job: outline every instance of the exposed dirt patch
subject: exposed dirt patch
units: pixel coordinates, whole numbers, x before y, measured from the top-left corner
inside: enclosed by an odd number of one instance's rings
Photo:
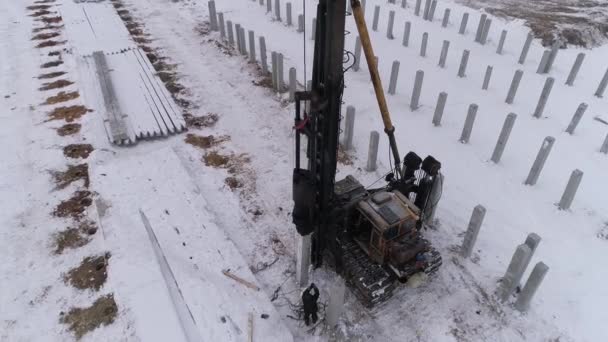
[[[49,68],[58,66],[64,63],[62,62],[64,61],[58,60],[56,61],[48,62],[41,65],[40,67],[43,68]]]
[[[48,53],[48,56],[60,56],[61,54],[61,52],[56,50],[57,51],[52,51]]]
[[[62,79],[60,80],[55,81],[48,83],[44,83],[42,87],[38,89],[41,91],[44,91],[66,87],[70,85],[75,84],[74,83],[68,80]]]
[[[214,113],[210,113],[203,116],[194,116],[190,114],[184,114],[184,118],[188,127],[201,128],[207,128],[212,127],[216,124],[219,119],[218,115]]]
[[[64,277],[64,281],[70,284],[77,289],[84,290],[88,289],[98,291],[107,280],[107,262],[110,257],[110,252],[104,255],[87,257],[83,259],[80,265],[70,270]]]
[[[199,147],[205,149],[213,147],[230,140],[230,137],[225,135],[217,137],[212,135],[208,136],[201,136],[193,134],[188,134],[185,140],[185,142],[194,146]]]
[[[73,308],[66,314],[61,314],[60,323],[67,324],[69,329],[75,336],[79,340],[87,333],[94,330],[102,325],[108,325],[113,323],[117,315],[118,309],[112,293],[97,299],[90,307],[84,308]]]
[[[62,22],[62,17],[60,16],[57,16],[53,17],[40,17],[35,20],[40,21],[41,21],[47,24],[52,24]]]
[[[250,163],[250,159],[247,154],[236,154],[224,155],[217,151],[206,152],[203,158],[205,165],[218,168],[227,168],[228,173],[232,175],[239,175],[243,173],[246,164]]]
[[[57,190],[58,189],[63,189],[72,183],[77,181],[82,180],[85,188],[89,188],[90,182],[88,168],[88,164],[80,164],[78,165],[70,165],[66,171],[52,171]]]
[[[220,154],[215,151],[214,151],[206,153],[203,157],[203,159],[206,165],[209,166],[215,167],[219,167],[223,168],[227,166],[230,160],[230,157],[225,155]]]
[[[141,44],[148,44],[152,41],[146,38],[141,36],[137,35],[133,37],[133,39],[136,43]]]
[[[64,107],[59,107],[53,110],[49,115],[49,121],[56,120],[64,120],[69,123],[74,121],[74,120],[78,119],[88,112],[92,111],[81,105],[74,105],[76,106]]]
[[[83,234],[81,230],[77,228],[69,228],[56,234],[55,234],[53,238],[54,249],[54,253],[58,255],[63,253],[64,250],[69,249],[75,249],[84,246],[90,242],[90,240],[87,236]]]
[[[66,124],[56,129],[58,135],[61,136],[66,136],[75,134],[79,132],[81,128],[81,125],[77,123],[72,123],[70,124]]]
[[[231,176],[226,178],[225,179],[225,183],[231,190],[235,190],[243,187],[243,183],[238,179],[235,177]]]
[[[52,6],[48,5],[34,5],[26,7],[26,9],[31,10],[29,11],[46,10],[48,9]]]
[[[59,217],[71,217],[77,219],[81,218],[86,209],[92,204],[91,192],[85,190],[83,191],[78,191],[73,194],[71,198],[63,201],[59,204],[53,212],[53,215]]]
[[[50,105],[69,101],[75,99],[79,97],[79,93],[77,91],[68,93],[64,92],[60,92],[58,95],[47,98],[45,102],[43,103],[46,105]]]
[[[71,144],[66,146],[65,146],[63,150],[64,155],[69,158],[79,158],[86,159],[94,149],[91,144]]]
[[[56,1],[54,0],[38,0],[33,2],[36,4],[42,4],[53,3]]]
[[[211,32],[210,23],[205,21],[196,27],[195,30],[200,35],[203,37],[208,36],[210,33]]]
[[[39,43],[41,44],[36,45],[36,48],[43,48],[56,46],[63,45],[67,42],[65,41],[48,40],[46,41]]]
[[[353,165],[353,162],[352,157],[348,152],[344,150],[341,144],[340,145],[338,149],[337,158],[337,160],[338,162],[344,165]]]
[[[273,87],[272,78],[269,76],[261,76],[259,79],[251,81],[254,85],[270,89],[274,88]]]
[[[39,75],[38,78],[39,79],[49,79],[58,77],[62,76],[66,74],[66,72],[61,71],[59,72],[53,72]]]
[[[29,16],[34,17],[39,17],[44,15],[48,15],[53,13],[47,10],[39,10],[29,15]]]
[[[34,33],[37,33],[46,30],[59,30],[63,28],[65,26],[61,25],[47,25],[45,26],[32,29],[33,34]]]

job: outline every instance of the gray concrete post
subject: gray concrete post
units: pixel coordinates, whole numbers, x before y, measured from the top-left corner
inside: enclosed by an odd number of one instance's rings
[[[250,61],[252,62],[256,62],[256,53],[255,42],[254,31],[250,30],[249,29],[248,35],[249,33],[249,53]]]
[[[278,53],[277,57],[278,63],[278,76],[277,81],[278,87],[278,91],[281,92],[283,91],[285,87],[284,76],[283,60],[284,58],[282,53]]]
[[[484,80],[482,86],[482,90],[486,90],[489,88],[489,84],[491,79],[493,68],[493,67],[488,65],[486,69],[486,74],[485,72]]]
[[[469,142],[473,127],[477,112],[478,108],[478,104],[471,104],[469,107],[467,115],[460,139],[459,140],[461,143],[465,144]]]
[[[446,62],[449,49],[450,43],[448,40],[444,40],[442,45],[442,49],[440,55],[439,63],[438,64],[440,68],[444,68]]]
[[[281,21],[282,21],[281,16],[280,4],[280,0],[275,0],[275,12],[276,20]]]
[[[267,13],[271,13],[272,11],[272,6],[271,1],[273,0],[267,0]]]
[[[608,154],[608,134],[607,134],[601,147],[600,150],[601,153]]]
[[[475,37],[475,41],[480,43],[483,32],[485,26],[485,22],[487,18],[487,16],[486,14],[482,14],[479,21]]]
[[[264,5],[264,0],[259,0],[259,5],[262,6]]]
[[[491,159],[494,163],[498,163],[502,156],[510,135],[513,127],[515,123],[517,115],[513,113],[507,115],[505,120],[493,152]]]
[[[449,7],[448,9],[445,9],[444,14],[442,21],[442,27],[446,28],[449,23],[450,11]]]
[[[340,317],[344,309],[344,298],[346,285],[342,277],[338,277],[333,285],[331,289],[329,301],[327,308],[326,317],[326,322],[329,328],[334,328],[338,323]]]
[[[559,210],[569,210],[572,203],[581,181],[583,176],[583,172],[579,169],[575,169],[572,173],[562,196],[558,205]]]
[[[277,52],[273,51],[271,54],[272,68],[272,82],[273,90],[277,91],[278,89],[278,56]]]
[[[379,140],[379,133],[376,131],[372,131],[370,135],[370,140],[368,154],[368,158],[367,163],[366,170],[370,172],[375,171],[377,168],[377,160]]]
[[[358,71],[360,68],[361,55],[361,51],[362,47],[361,46],[360,38],[358,35],[355,42],[355,48],[354,52],[355,56],[355,61],[353,65],[353,69],[354,71]]]
[[[525,182],[525,185],[534,185],[537,183],[538,179],[555,141],[555,137],[547,136],[544,140],[529,173]]]
[[[416,73],[414,86],[411,99],[410,105],[410,109],[413,111],[419,108],[419,101],[421,93],[422,86],[424,75],[424,71],[420,70],[419,69]]]
[[[297,32],[301,33],[304,32],[304,19],[303,15],[298,15],[298,28]]]
[[[415,9],[414,13],[415,13],[416,16],[419,16],[420,15],[421,3],[423,1],[419,0],[416,0]]]
[[[289,1],[286,5],[286,22],[288,26],[292,26],[292,5]]]
[[[518,63],[520,64],[524,64],[525,61],[531,45],[533,38],[534,38],[532,33],[528,33],[526,40],[523,46],[522,51],[519,58]]]
[[[466,32],[466,28],[468,23],[469,13],[464,13],[462,18],[459,30],[459,34],[463,34],[463,36]]]
[[[312,26],[311,30],[312,30],[311,40],[315,40],[316,38],[316,18],[313,18],[312,22]]]
[[[380,10],[380,6],[375,6],[374,11],[372,27],[373,32],[374,31],[378,31],[378,25]]]
[[[436,10],[437,4],[437,0],[432,0],[430,10],[429,9],[428,21],[433,21],[434,19],[434,15]]]
[[[392,69],[391,70],[389,86],[388,93],[392,95],[396,94],[396,88],[397,84],[400,65],[400,61],[394,61],[392,65]]]
[[[241,28],[240,24],[235,24],[236,45],[237,51],[240,53],[238,54],[242,54],[242,46],[240,32]]]
[[[554,78],[550,77],[549,76],[546,80],[542,91],[540,97],[533,115],[536,119],[541,117],[545,107],[554,83]]]
[[[585,57],[585,53],[579,53],[576,58],[567,78],[566,85],[571,86],[572,86],[581,67]]]
[[[503,51],[505,40],[506,40],[507,32],[506,30],[502,30],[498,46],[496,51],[497,53],[497,54],[501,55]]]
[[[519,294],[517,299],[515,303],[515,307],[518,311],[522,312],[526,312],[530,307],[531,301],[547,273],[550,268],[542,262],[537,263],[522,290]]]
[[[308,286],[308,276],[310,264],[311,246],[311,234],[304,236],[302,236],[295,231],[296,237],[296,249],[297,253],[296,264],[296,281],[300,287],[304,287]]]
[[[551,52],[549,50],[545,50],[541,58],[537,71],[538,74],[542,74],[546,73],[546,66],[549,60]]]
[[[525,241],[525,244],[530,247],[532,255],[533,254],[534,254],[537,248],[541,241],[541,237],[537,234],[535,233],[529,233]]]
[[[235,45],[234,44],[234,40],[233,25],[231,21],[229,20],[226,22],[227,26],[227,32],[229,44],[231,46]]]
[[[208,7],[210,19],[210,26],[211,30],[216,31],[218,30],[218,22],[216,9],[215,5],[215,1],[208,1]]]
[[[348,105],[345,120],[345,124],[343,144],[344,150],[348,150],[352,149],[352,143],[354,134],[355,112],[355,107]]]
[[[482,35],[480,41],[481,44],[484,45],[486,44],[490,29],[492,21],[491,19],[486,19],[486,21],[484,23],[484,29],[483,27]]]
[[[513,79],[510,86],[506,100],[506,103],[511,104],[513,104],[514,99],[518,89],[520,83],[523,76],[523,71],[521,70],[517,70],[514,75]]]
[[[289,99],[290,103],[295,101],[296,83],[296,69],[293,67],[289,69]]]
[[[471,216],[461,249],[461,256],[464,258],[468,258],[472,255],[473,249],[475,244],[482,224],[486,213],[486,209],[481,205],[477,205],[474,209]]]
[[[607,69],[594,95],[597,97],[602,98],[605,91],[608,85],[608,69]]]
[[[247,42],[245,34],[245,30],[244,27],[241,27],[240,29],[241,39],[242,49],[242,53],[243,55],[247,55]]]
[[[546,64],[544,72],[546,73],[550,72],[550,71],[559,51],[561,45],[561,41],[557,40],[556,40],[552,46],[550,53],[549,58]]]
[[[403,39],[402,44],[403,46],[408,47],[409,45],[409,40],[411,29],[411,22],[407,21],[408,22],[405,22]]]
[[[470,53],[470,51],[468,50],[464,50],[462,55],[460,64],[458,72],[458,77],[460,77],[462,78],[466,76],[466,70]]]
[[[431,3],[432,0],[426,0],[423,12],[423,20],[428,20],[430,11]]]
[[[392,40],[393,38],[394,40],[393,30],[395,15],[395,11],[390,11],[389,14],[388,26],[387,31],[387,38]]]
[[[438,97],[438,98],[432,121],[433,125],[437,127],[441,125],[441,120],[444,112],[445,106],[447,99],[447,93],[443,92],[441,92]]]
[[[267,74],[268,72],[267,55],[265,39],[263,36],[259,38],[260,52],[260,56],[263,74]]]
[[[517,248],[513,256],[497,292],[499,299],[503,302],[507,300],[515,290],[520,283],[525,270],[525,266],[531,256],[531,248],[525,244],[520,244]]]
[[[226,38],[226,33],[225,26],[224,17],[223,13],[218,13],[217,16],[218,16],[220,35],[222,40],[225,40]]]
[[[424,32],[422,38],[421,48],[420,52],[420,56],[425,57],[426,55],[427,46],[428,42],[428,33],[426,32]]]
[[[589,106],[585,103],[581,103],[578,107],[569,124],[566,130],[566,132],[572,135],[573,134],[581,119],[588,107]]]
[[[407,6],[407,0],[402,0],[401,5],[402,8],[406,8]]]

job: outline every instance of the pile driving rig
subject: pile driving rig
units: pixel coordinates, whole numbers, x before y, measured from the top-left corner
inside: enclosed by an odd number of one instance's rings
[[[318,0],[312,83],[310,91],[296,93],[295,127],[296,131],[296,163],[293,175],[293,221],[302,236],[312,234],[311,261],[314,267],[320,267],[325,257],[346,280],[353,291],[365,306],[371,307],[388,299],[399,281],[404,281],[418,272],[430,274],[436,271],[441,264],[441,256],[421,234],[425,218],[436,206],[438,199],[429,200],[431,193],[436,194],[443,177],[438,173],[442,165],[431,156],[423,160],[413,152],[406,154],[401,170],[401,162],[394,135],[395,130],[390,117],[360,2],[352,0],[351,4],[379,106],[394,161],[394,170],[386,176],[384,188],[366,189],[351,175],[340,181],[335,181],[339,140],[342,99],[344,84],[344,48],[346,0]],[[301,162],[301,153],[306,155],[306,164]],[[309,112],[303,112],[304,107],[309,107]],[[305,152],[301,152],[301,146],[306,146]]]

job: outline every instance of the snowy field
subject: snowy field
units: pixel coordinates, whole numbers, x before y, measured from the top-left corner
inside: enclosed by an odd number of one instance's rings
[[[295,228],[291,222],[291,177],[294,160],[293,107],[286,94],[273,93],[258,66],[239,54],[210,27],[207,1],[121,0],[75,5],[72,0],[31,0],[24,2],[4,1],[1,8],[0,139],[3,145],[0,185],[0,250],[0,341],[126,341],[247,340],[249,315],[253,313],[254,341],[377,341],[608,341],[608,294],[606,261],[608,257],[608,183],[601,178],[608,166],[608,155],[599,152],[608,131],[608,102],[593,95],[608,66],[608,47],[560,49],[550,74],[535,73],[544,49],[536,38],[523,65],[516,63],[529,30],[523,21],[493,18],[487,45],[473,42],[480,12],[450,0],[439,1],[432,23],[414,15],[414,0],[406,8],[380,0],[367,0],[366,17],[370,28],[375,4],[381,7],[378,31],[370,31],[386,90],[393,60],[401,62],[396,94],[387,96],[402,156],[411,150],[422,156],[432,155],[442,163],[445,180],[435,226],[426,234],[443,255],[444,264],[436,276],[419,288],[400,287],[389,303],[373,310],[364,309],[348,291],[345,311],[335,332],[322,325],[308,329],[293,310],[300,298],[295,279]],[[68,18],[72,6],[116,11],[98,19],[126,25],[129,45],[144,50],[190,125],[187,133],[119,148],[108,141],[98,85],[84,64],[83,40]],[[293,27],[286,26],[283,0],[280,21],[256,0],[215,0],[216,9],[227,19],[265,38],[267,49],[285,55],[285,71],[294,66],[300,87],[305,84],[304,63],[310,78],[313,48],[311,25],[317,1],[306,1],[306,32],[297,32],[297,16],[304,13],[301,2],[293,2]],[[365,172],[370,132],[383,130],[365,60],[358,71],[347,71],[344,104],[356,107],[354,147],[338,166],[338,180],[351,173],[365,185],[373,184],[389,170],[388,142],[382,134],[377,172]],[[511,302],[500,303],[494,293],[516,247],[533,231],[543,238],[523,279],[539,260],[551,267],[527,314],[516,312]],[[488,208],[472,259],[463,259],[457,254],[473,208],[480,204]],[[523,185],[542,142],[549,135],[556,140],[536,186]],[[502,160],[496,165],[489,159],[506,116],[518,115]],[[556,206],[574,168],[585,172],[571,209],[561,212]],[[173,296],[167,275],[139,212],[148,217],[183,299]],[[468,108],[473,102],[479,106],[470,143],[458,142]],[[532,117],[545,80],[550,76],[556,80],[541,119]],[[323,303],[336,276],[321,268],[310,275],[319,286]],[[415,71],[425,71],[419,110],[409,109]],[[431,121],[439,92],[449,94],[442,123],[436,128]],[[525,72],[513,104],[504,103],[510,83],[516,69]],[[573,62],[579,52],[587,54],[573,87],[564,85]],[[578,106],[584,102],[589,106],[573,135],[564,132]],[[356,32],[353,17],[348,16],[345,49],[354,51]],[[471,51],[465,78],[456,77],[463,50]],[[437,67],[443,39],[451,41],[445,68]],[[257,291],[221,274],[227,270],[261,288]],[[387,39],[388,10],[395,10],[394,39]],[[489,90],[481,90],[486,66],[494,66]],[[413,24],[408,48],[402,45],[404,21]],[[502,55],[495,53],[502,29],[509,30]],[[470,14],[466,35],[457,34],[463,12]],[[426,57],[419,56],[422,33],[430,34]],[[451,8],[450,24],[444,29],[441,22],[445,8]],[[80,272],[87,258],[95,260],[90,271]],[[179,300],[186,302],[189,313],[179,311]],[[49,85],[61,79],[69,83]]]

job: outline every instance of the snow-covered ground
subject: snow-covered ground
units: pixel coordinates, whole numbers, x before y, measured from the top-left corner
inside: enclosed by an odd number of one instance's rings
[[[266,88],[253,84],[260,80],[256,66],[218,46],[220,33],[204,30],[208,15],[206,1],[124,0],[127,9],[144,24],[154,47],[176,64],[194,115],[218,114],[219,120],[214,126],[189,131],[199,135],[230,136],[221,144],[203,151],[184,142],[184,135],[157,142],[145,142],[129,149],[114,147],[107,141],[100,112],[87,113],[81,120],[82,130],[76,135],[62,138],[55,133],[58,121],[45,122],[48,108],[40,105],[49,94],[39,92],[39,65],[51,60],[46,54],[52,49],[35,49],[30,35],[34,22],[22,4],[3,3],[0,8],[2,22],[1,139],[4,146],[1,184],[2,194],[0,339],[9,341],[66,340],[72,336],[59,321],[61,312],[90,304],[102,294],[114,293],[119,312],[115,322],[84,335],[83,340],[161,340],[153,331],[164,326],[179,330],[163,286],[159,286],[159,270],[136,209],[175,207],[174,198],[182,196],[201,216],[179,217],[181,237],[175,236],[169,223],[159,238],[198,324],[200,335],[206,337],[202,313],[209,294],[194,280],[214,268],[204,262],[204,249],[219,242],[209,240],[197,224],[202,220],[222,229],[252,270],[264,296],[279,295],[273,304],[296,340],[332,340],[327,329],[310,330],[286,315],[294,315],[288,302],[299,301],[294,278],[294,228],[291,222],[291,170],[293,166],[293,106]],[[522,22],[494,19],[486,47],[473,42],[479,14],[449,1],[440,2],[433,23],[413,15],[413,1],[406,10],[379,0],[367,0],[367,19],[371,21],[374,5],[382,6],[379,29],[371,34],[386,88],[392,61],[401,61],[397,94],[388,97],[401,154],[412,150],[425,157],[429,153],[442,162],[445,182],[437,214],[440,223],[427,234],[444,256],[444,264],[436,277],[418,289],[402,287],[388,304],[370,312],[349,295],[337,338],[346,340],[397,341],[599,341],[607,340],[608,291],[602,282],[608,275],[602,264],[608,257],[606,241],[598,237],[608,220],[607,184],[602,178],[608,158],[598,152],[608,127],[593,117],[608,118],[606,100],[592,96],[607,66],[608,48],[560,50],[550,75],[556,81],[542,120],[531,117],[546,77],[535,73],[543,48],[536,40],[523,66],[516,63],[527,32]],[[90,244],[58,256],[52,254],[51,235],[73,223],[68,220],[49,217],[54,207],[81,186],[73,184],[63,190],[55,190],[48,171],[67,167],[61,148],[67,144],[87,141],[96,149],[87,160],[96,202],[85,215],[102,225]],[[311,24],[316,1],[306,2],[306,34],[273,19],[256,0],[216,0],[216,8],[229,20],[265,37],[269,50],[284,53],[286,68],[296,67],[299,83],[304,84],[303,43],[307,44],[307,72],[312,68]],[[352,165],[339,165],[338,179],[351,173],[367,186],[389,170],[389,153],[380,153],[378,172],[364,172],[370,130],[383,131],[364,60],[360,72],[347,72],[344,102],[357,108]],[[521,315],[508,304],[499,304],[493,294],[513,252],[531,231],[543,237],[531,264],[543,261],[551,267],[527,314]],[[108,261],[108,282],[97,292],[76,290],[64,283],[61,274],[78,264],[83,257],[108,251],[113,254]],[[480,203],[488,209],[472,260],[463,260],[456,254],[473,207]],[[83,93],[74,103],[88,105],[93,95],[77,67],[78,54],[69,53],[72,42],[67,40],[62,69]],[[530,187],[522,184],[545,136],[554,136],[557,140],[537,185]],[[505,117],[510,111],[519,115],[502,161],[497,165],[488,161]],[[572,170],[577,168],[586,173],[570,211],[559,211],[556,206]],[[470,144],[457,142],[470,103],[480,105]],[[425,71],[420,110],[411,113],[409,105],[415,71]],[[224,299],[227,311],[234,310],[235,340],[244,340],[246,310],[239,311],[234,300]],[[213,150],[232,158],[236,171],[208,166],[200,159]],[[563,85],[576,54],[583,50],[588,55],[573,88]],[[434,127],[431,122],[437,96],[443,90],[449,96],[441,127]],[[511,78],[518,68],[525,72],[513,106],[504,102]],[[590,105],[574,135],[563,132],[581,101]],[[320,285],[324,303],[334,275],[323,269],[314,271],[311,278]],[[463,49],[472,51],[465,79],[455,76]],[[387,10],[396,10],[395,40],[386,39]],[[356,30],[352,17],[347,17],[346,49],[353,51]],[[446,68],[437,67],[442,40],[451,41]],[[404,21],[412,21],[410,48],[400,45]],[[487,64],[495,68],[488,92],[480,89]],[[503,55],[494,53],[501,29],[509,31]],[[418,56],[422,32],[429,32],[429,49],[425,58]],[[471,12],[466,36],[457,34],[462,12]],[[236,176],[244,187],[232,191],[225,183],[226,176]],[[445,29],[439,24],[445,7],[451,7],[451,24]],[[128,178],[150,173],[149,185]],[[132,159],[158,171],[137,170]],[[155,230],[168,217],[156,213]],[[303,12],[299,2],[294,2],[294,19]],[[381,139],[380,151],[388,151],[387,141]],[[125,175],[113,175],[106,170],[120,170]],[[240,255],[228,260],[238,265]]]

